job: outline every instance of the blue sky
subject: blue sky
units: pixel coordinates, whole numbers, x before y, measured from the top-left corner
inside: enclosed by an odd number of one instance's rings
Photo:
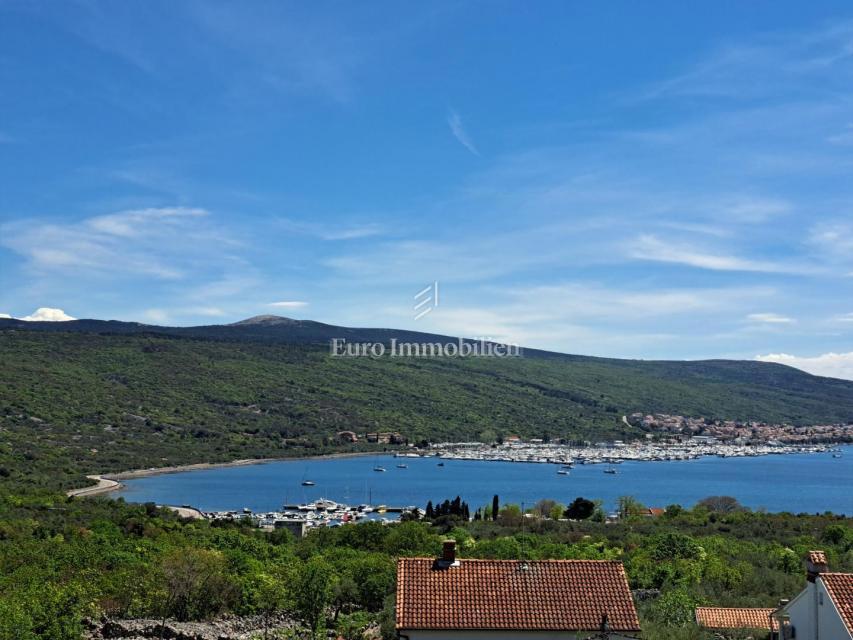
[[[266,312],[356,326],[387,326],[506,340],[566,352],[637,358],[770,357],[819,372],[853,378],[853,9],[849,2],[606,3],[544,2],[408,3],[0,2],[0,313],[29,318],[36,308],[62,309],[68,315],[177,325],[223,323]],[[414,321],[413,296],[432,281],[440,281],[440,307]]]

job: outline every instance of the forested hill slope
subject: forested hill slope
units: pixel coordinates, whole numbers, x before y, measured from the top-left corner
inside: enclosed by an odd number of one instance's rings
[[[621,416],[636,411],[810,424],[853,421],[853,382],[815,377],[784,366],[752,362],[645,362],[565,356],[506,358],[332,358],[325,346],[264,340],[224,340],[169,335],[42,331],[16,326],[0,331],[0,472],[13,479],[54,483],[77,481],[81,473],[239,458],[316,453],[339,446],[334,435],[340,431],[399,430],[409,440],[488,439],[503,435],[597,440],[639,434],[621,422]]]

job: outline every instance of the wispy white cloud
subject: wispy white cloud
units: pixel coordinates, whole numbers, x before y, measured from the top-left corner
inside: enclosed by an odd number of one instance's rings
[[[372,222],[351,224],[343,223],[338,224],[328,223],[305,222],[286,218],[276,218],[277,225],[288,231],[331,241],[348,240],[367,238],[384,235],[387,231],[384,225]]]
[[[753,304],[756,300],[771,301],[779,292],[767,287],[667,288],[625,288],[589,282],[569,282],[558,285],[540,286],[485,287],[476,297],[458,299],[455,284],[446,285],[443,304],[412,328],[450,335],[488,338],[542,349],[621,357],[639,357],[652,351],[673,356],[674,345],[689,345],[697,354],[696,318],[724,318]],[[407,327],[412,315],[409,306],[402,305],[382,308],[378,319],[393,318],[392,325]],[[736,319],[732,317],[732,325],[736,327]]]
[[[774,313],[752,313],[747,315],[747,319],[753,322],[771,324],[792,324],[796,322],[794,319],[786,316]]]
[[[755,356],[757,361],[770,362],[791,366],[815,375],[853,380],[853,352],[841,353],[830,352],[814,356],[799,356],[783,353],[773,353]]]
[[[785,214],[789,213],[793,208],[790,202],[779,198],[755,197],[741,197],[723,205],[721,208],[723,215],[735,221],[745,223],[761,223]]]
[[[645,98],[664,98],[676,96],[700,96],[708,98],[747,99],[786,96],[811,86],[816,76],[826,81],[825,90],[843,86],[847,79],[834,76],[833,69],[840,63],[849,62],[853,54],[853,21],[839,21],[828,27],[761,34],[746,42],[725,44],[712,52],[702,61],[681,75],[660,82],[645,93]]]
[[[817,268],[809,266],[745,258],[723,253],[710,253],[706,250],[688,247],[681,242],[668,242],[649,234],[643,234],[635,242],[629,243],[628,252],[631,257],[641,260],[680,264],[708,270],[799,274],[816,272]]]
[[[292,309],[302,308],[307,307],[309,303],[305,301],[280,301],[276,302],[268,303],[267,307],[268,306],[277,308]]]
[[[4,313],[0,313],[0,318],[9,319],[13,318],[12,317],[11,315]]]
[[[479,156],[480,154],[473,141],[463,125],[461,117],[455,110],[450,110],[447,118],[447,122],[452,134],[457,140],[461,144],[473,154]]]
[[[811,245],[815,247],[825,256],[838,258],[853,263],[853,224],[846,222],[828,220],[818,223],[812,227],[808,241]]]
[[[165,208],[153,208],[125,211],[90,218],[84,223],[93,230],[109,235],[124,237],[136,237],[150,233],[157,234],[162,233],[162,225],[179,225],[183,219],[195,217],[203,217],[208,215],[207,210],[196,208],[172,207]]]
[[[163,279],[179,279],[185,276],[188,268],[202,255],[213,257],[214,252],[221,256],[223,248],[233,244],[233,240],[195,222],[208,216],[204,209],[169,207],[123,211],[111,214],[96,216],[74,223],[41,222],[32,220],[23,220],[0,225],[0,244],[26,258],[32,268],[45,272],[59,272],[64,274],[71,269],[112,274],[131,273]]]

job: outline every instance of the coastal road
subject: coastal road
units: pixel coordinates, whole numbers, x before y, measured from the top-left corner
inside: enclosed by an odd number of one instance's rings
[[[119,489],[122,486],[120,482],[97,475],[89,475],[88,478],[96,482],[96,484],[91,486],[67,491],[66,495],[70,497],[89,497],[106,493]]]

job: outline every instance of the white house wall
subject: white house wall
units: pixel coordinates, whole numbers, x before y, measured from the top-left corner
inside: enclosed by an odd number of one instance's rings
[[[847,628],[837,608],[826,590],[822,581],[818,580],[818,584],[819,594],[822,594],[822,605],[818,604],[819,620],[819,638],[816,640],[849,640],[853,638]]]
[[[790,615],[790,621],[796,632],[796,640],[853,640],[832,600],[820,579],[815,583],[807,583],[807,588],[795,598],[785,607],[785,611]]]

